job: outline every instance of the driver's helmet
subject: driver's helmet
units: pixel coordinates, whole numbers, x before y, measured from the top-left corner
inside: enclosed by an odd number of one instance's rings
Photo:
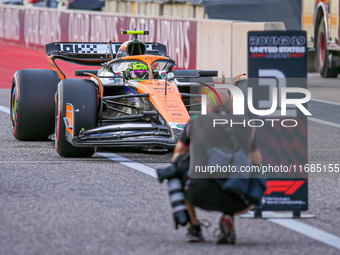
[[[129,67],[127,68],[126,73],[126,78],[127,80],[134,79],[139,80],[143,79],[147,79],[148,69],[147,65],[140,61],[136,61],[132,63],[131,63]]]

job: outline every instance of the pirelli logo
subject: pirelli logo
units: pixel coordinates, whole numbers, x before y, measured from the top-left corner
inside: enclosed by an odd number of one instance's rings
[[[267,189],[265,193],[263,194],[268,195],[269,195],[273,193],[284,193],[284,195],[291,195],[295,193],[295,192],[306,182],[302,180],[293,181],[295,180],[289,181],[291,180],[273,180],[267,182]]]

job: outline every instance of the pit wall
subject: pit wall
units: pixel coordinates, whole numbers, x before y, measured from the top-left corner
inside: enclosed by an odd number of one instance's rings
[[[34,49],[44,50],[47,43],[68,41],[75,42],[106,42],[110,40],[118,43],[132,38],[119,33],[123,29],[135,29],[150,30],[149,36],[140,36],[140,39],[146,42],[158,42],[167,45],[168,55],[176,61],[178,69],[198,69],[219,70],[219,76],[216,81],[221,82],[240,73],[247,73],[247,32],[251,30],[274,30],[285,29],[282,22],[246,22],[219,20],[197,19],[180,19],[168,17],[151,17],[137,15],[117,14],[101,12],[71,11],[64,11],[55,9],[35,8],[28,8],[0,4],[0,41]]]

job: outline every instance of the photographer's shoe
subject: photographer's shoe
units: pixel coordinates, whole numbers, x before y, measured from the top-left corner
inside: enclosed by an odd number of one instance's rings
[[[203,242],[204,240],[201,229],[201,226],[199,225],[193,225],[189,227],[188,226],[186,237],[186,241],[189,242]]]
[[[228,215],[225,215],[221,217],[220,222],[220,232],[217,238],[217,244],[235,244],[236,238],[236,236],[234,226],[234,220],[232,216]]]

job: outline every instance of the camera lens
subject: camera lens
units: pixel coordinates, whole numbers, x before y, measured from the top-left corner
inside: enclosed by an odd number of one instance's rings
[[[179,224],[180,225],[185,226],[190,220],[190,218],[185,201],[184,195],[182,190],[182,186],[180,180],[177,178],[173,178],[168,181],[169,191],[169,196],[170,202],[172,209],[175,225],[176,230],[177,229]]]

